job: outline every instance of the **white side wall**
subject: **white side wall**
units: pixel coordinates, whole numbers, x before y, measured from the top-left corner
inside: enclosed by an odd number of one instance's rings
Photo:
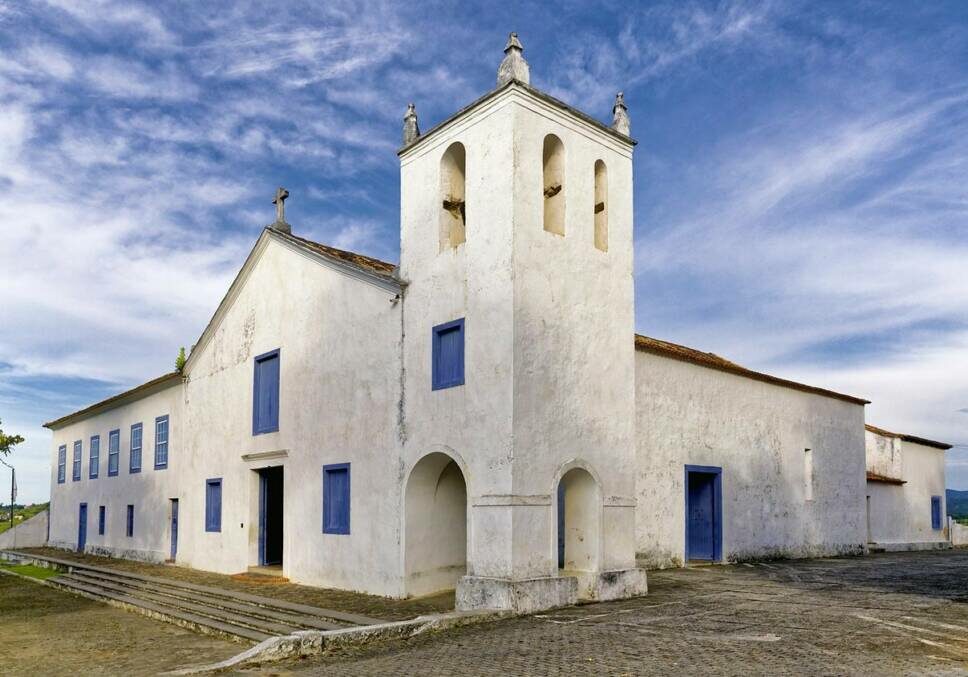
[[[182,383],[176,381],[173,385],[137,400],[53,431],[51,464],[50,546],[76,549],[78,536],[79,505],[87,502],[87,551],[98,554],[163,562],[170,554],[170,499],[182,497],[190,484],[190,468],[182,441],[185,421]],[[169,415],[168,465],[166,469],[154,469],[155,418]],[[141,472],[130,474],[130,426],[140,422],[143,426]],[[120,429],[119,475],[108,476],[109,431]],[[89,479],[90,437],[100,435],[99,470],[97,479]],[[72,481],[73,442],[79,438],[82,442],[81,480]],[[67,445],[66,479],[62,485],[57,482],[58,448]],[[134,532],[132,537],[126,537],[126,506],[134,505]],[[98,512],[101,505],[106,507],[105,535],[98,535]]]
[[[20,547],[39,547],[45,545],[47,537],[49,511],[45,510],[24,521],[0,534],[0,549],[14,549]]]
[[[863,552],[865,538],[864,509],[864,407],[858,404],[771,384],[640,351],[636,353],[638,459],[636,525],[637,558],[641,564],[652,567],[681,566],[685,556],[685,464],[722,467],[723,518],[722,533],[723,558],[729,562],[762,558],[819,556]],[[807,499],[805,449],[812,449],[813,469],[812,501]]]
[[[867,431],[868,462],[872,472],[883,474],[873,468],[883,468],[883,450],[893,444],[900,447],[901,466],[899,476],[906,483],[899,485],[871,481],[867,481],[867,494],[870,498],[870,539],[877,544],[932,542],[948,540],[944,528],[946,522],[944,454],[943,450],[894,438],[890,438]],[[931,496],[940,496],[942,508],[942,529],[931,529]]]

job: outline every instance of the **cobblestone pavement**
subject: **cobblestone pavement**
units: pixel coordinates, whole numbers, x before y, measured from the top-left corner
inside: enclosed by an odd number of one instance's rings
[[[250,674],[324,673],[328,675],[619,675],[677,674],[729,675],[840,674],[903,674],[968,675],[968,550],[873,555],[866,557],[769,562],[649,572],[650,594],[639,599],[575,607],[533,616],[422,636],[406,641],[245,671]]]

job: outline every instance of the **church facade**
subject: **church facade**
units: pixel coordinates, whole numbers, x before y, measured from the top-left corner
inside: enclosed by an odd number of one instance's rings
[[[532,87],[517,37],[511,34],[496,89],[422,135],[412,106],[407,112],[401,151],[401,254],[399,266],[306,240],[284,222],[284,190],[277,194],[277,221],[265,229],[181,370],[47,424],[53,431],[50,544],[231,574],[267,566],[296,582],[403,598],[456,587],[458,607],[529,611],[593,599],[617,599],[647,592],[646,568],[709,561],[861,553],[866,545],[864,400],[752,372],[720,357],[634,334],[632,141],[627,110],[619,94],[609,127]]]

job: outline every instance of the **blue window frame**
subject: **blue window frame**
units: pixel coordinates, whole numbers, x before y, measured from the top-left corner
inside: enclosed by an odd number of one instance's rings
[[[81,440],[78,440],[73,443],[72,475],[72,481],[80,481],[81,477],[82,461],[82,444]]]
[[[254,361],[253,420],[253,435],[278,431],[279,427],[280,356],[280,350],[277,349],[257,356]]]
[[[120,430],[117,429],[109,432],[109,447],[108,470],[108,477],[118,476],[119,470],[120,440]]]
[[[99,454],[100,440],[99,435],[95,435],[90,438],[89,461],[89,478],[94,479],[98,477],[99,473]]]
[[[221,532],[222,495],[222,478],[214,478],[206,480],[205,528],[206,532]]]
[[[169,440],[169,416],[165,415],[156,418],[155,425],[154,469],[166,469],[168,464]]]
[[[433,327],[432,334],[432,390],[438,390],[463,385],[465,381],[465,331],[464,318],[456,320]]]
[[[61,445],[58,449],[58,476],[57,483],[64,483],[66,478],[66,452],[67,450],[66,445]]]
[[[942,511],[941,496],[931,496],[931,525],[933,530],[938,530],[942,529]]]
[[[106,506],[102,505],[99,506],[98,525],[98,535],[105,535],[106,511]]]
[[[126,537],[133,537],[134,529],[134,505],[128,503],[127,507],[126,518]]]
[[[346,463],[323,465],[323,517],[322,532],[328,534],[350,534],[350,464]]]
[[[142,449],[143,427],[141,422],[131,425],[130,434],[129,472],[130,473],[137,473],[141,471],[142,459]]]

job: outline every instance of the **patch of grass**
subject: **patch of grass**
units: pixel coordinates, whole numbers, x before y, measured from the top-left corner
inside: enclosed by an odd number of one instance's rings
[[[34,565],[15,565],[4,563],[0,565],[6,570],[36,579],[43,580],[60,575],[59,571]]]

